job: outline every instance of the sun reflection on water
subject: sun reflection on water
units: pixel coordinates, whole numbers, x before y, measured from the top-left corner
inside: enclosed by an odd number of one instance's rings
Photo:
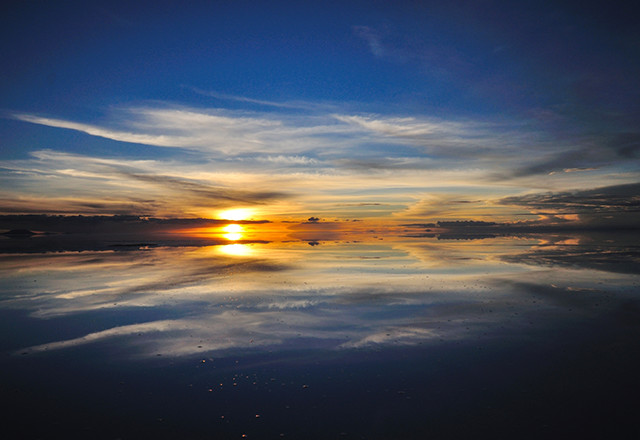
[[[253,249],[248,245],[237,243],[225,245],[219,247],[219,251],[224,254],[232,256],[242,256],[242,257],[251,255],[253,253]]]

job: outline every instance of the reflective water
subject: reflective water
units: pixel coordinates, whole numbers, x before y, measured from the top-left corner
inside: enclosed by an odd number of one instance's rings
[[[627,235],[541,235],[453,240],[397,234],[320,237],[291,236],[260,240],[241,230],[226,230],[219,234],[246,234],[223,239],[200,237],[198,242],[123,242],[107,245],[41,245],[48,238],[4,239],[0,246],[2,394],[11,405],[7,419],[27,438],[210,438],[458,438],[502,436],[539,438],[581,434],[615,435],[626,427],[638,434],[633,408],[623,402],[640,391],[637,371],[640,366],[640,254],[636,240]]]

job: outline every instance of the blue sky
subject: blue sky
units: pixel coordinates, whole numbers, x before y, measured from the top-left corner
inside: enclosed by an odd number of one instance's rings
[[[640,103],[640,36],[630,8],[598,2],[282,2],[230,1],[208,2],[13,2],[1,8],[0,53],[5,65],[0,73],[0,206],[5,213],[132,214],[164,216],[215,216],[220,209],[255,207],[259,216],[381,217],[404,219],[512,217],[515,212],[532,211],[530,200],[543,193],[585,195],[584,191],[601,187],[623,188],[621,196],[637,199]],[[553,205],[559,215],[576,211]]]

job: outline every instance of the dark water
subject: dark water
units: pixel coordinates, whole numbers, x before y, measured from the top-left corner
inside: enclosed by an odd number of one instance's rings
[[[4,438],[76,438],[277,439],[638,438],[637,397],[640,390],[640,260],[637,244],[617,237],[530,237],[469,240],[400,237],[360,242],[279,242],[224,246],[138,246],[45,252],[29,241],[32,252],[6,252],[0,255],[2,296],[0,303],[2,398],[7,407],[3,419]]]

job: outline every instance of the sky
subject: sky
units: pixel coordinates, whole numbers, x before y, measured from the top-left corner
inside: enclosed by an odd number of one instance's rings
[[[455,220],[620,222],[637,223],[640,204],[640,86],[640,32],[630,6],[602,2],[422,1],[261,2],[240,0],[203,2],[139,1],[80,2],[12,1],[0,7],[0,174],[0,214],[140,215],[167,218],[220,218],[230,210],[243,209],[251,219],[357,219],[398,222]]]

